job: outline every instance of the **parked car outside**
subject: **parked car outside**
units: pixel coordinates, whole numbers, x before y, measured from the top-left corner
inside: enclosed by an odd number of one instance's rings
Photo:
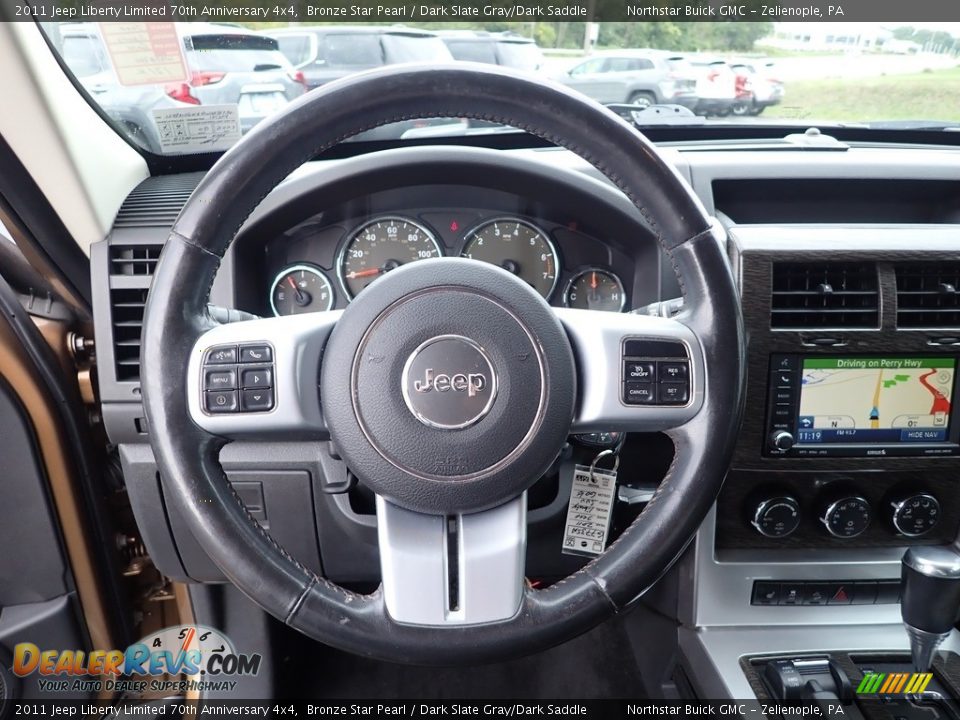
[[[695,83],[697,102],[693,110],[698,114],[708,116],[712,115],[725,116],[730,115],[737,100],[737,75],[724,59],[709,55],[691,54],[672,56],[669,60],[678,66],[682,64],[690,70]]]
[[[452,55],[456,60],[498,65],[526,72],[536,72],[542,69],[544,62],[543,53],[534,40],[511,32],[492,33],[483,31],[451,30],[438,32]]]
[[[743,78],[742,84],[743,92],[738,92],[738,98],[732,109],[733,115],[759,115],[766,108],[780,103],[784,96],[784,83],[774,75],[774,63],[767,60],[748,59],[731,61],[730,65],[739,78]]]
[[[413,62],[443,63],[452,61],[453,57],[443,41],[436,33],[399,26],[306,26],[295,28],[274,29],[263,32],[278,42],[280,50],[298,71],[303,72],[307,88],[313,89],[352,73],[398,63]]]
[[[63,60],[84,87],[111,118],[122,125],[135,140],[153,152],[160,152],[161,145],[153,110],[204,105],[237,105],[241,132],[246,133],[258,122],[305,92],[303,79],[279,51],[277,43],[269,38],[234,27],[203,23],[185,23],[177,25],[189,74],[186,81],[161,85],[124,86],[120,83],[96,23],[77,23],[61,26],[59,39]]]
[[[645,107],[656,104],[678,104],[694,109],[699,101],[696,91],[696,80],[679,63],[671,64],[669,54],[663,51],[640,49],[598,53],[579,63],[557,79],[602,103],[627,103]]]
[[[443,40],[434,32],[398,26],[335,26],[308,26],[267,30],[262,32],[278,42],[279,49],[303,76],[307,87],[311,90],[351,74],[394,64],[414,62],[439,64],[452,63],[454,59]],[[458,134],[469,124],[465,120],[446,118],[430,118],[409,120],[384,126],[352,138],[366,141],[395,140],[428,128],[446,128],[449,133]]]

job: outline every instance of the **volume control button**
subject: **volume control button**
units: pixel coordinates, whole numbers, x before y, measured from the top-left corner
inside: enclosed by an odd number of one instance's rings
[[[786,451],[793,447],[795,440],[793,434],[785,430],[779,430],[772,432],[769,438],[769,445],[771,449],[779,451]]]

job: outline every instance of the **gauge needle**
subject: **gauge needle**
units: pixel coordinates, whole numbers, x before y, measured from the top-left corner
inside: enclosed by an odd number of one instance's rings
[[[596,272],[592,272],[591,277],[591,287],[592,289],[596,289],[598,285],[597,279]]]
[[[296,283],[291,276],[288,276],[287,279],[290,285],[294,290],[297,294],[298,299],[302,300],[303,296],[302,292]]]
[[[349,279],[352,279],[373,276],[379,274],[384,270],[381,268],[369,268],[369,269],[358,271],[352,271],[345,276]]]

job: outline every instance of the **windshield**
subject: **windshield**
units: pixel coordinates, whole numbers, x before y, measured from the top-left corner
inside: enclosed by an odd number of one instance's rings
[[[952,129],[960,125],[960,23],[792,22],[506,22],[481,17],[469,22],[421,22],[349,25],[272,22],[205,23],[141,22],[46,22],[40,23],[67,70],[121,132],[153,154],[184,154],[224,150],[261,121],[305,93],[349,74],[392,64],[470,62],[503,66],[566,86],[614,109],[640,127],[679,120],[692,127],[725,125],[797,128],[854,125],[871,128]],[[430,119],[404,122],[375,132],[378,140],[503,132],[490,123]],[[671,106],[670,114],[646,112],[651,106]]]
[[[501,42],[497,45],[500,58],[500,63],[505,66],[525,71],[535,71],[539,69],[543,59],[542,54],[536,45],[531,43]]]
[[[391,63],[420,62],[445,62],[453,59],[447,47],[439,37],[433,36],[403,35],[397,34],[385,34],[382,41],[385,52],[386,62]]]

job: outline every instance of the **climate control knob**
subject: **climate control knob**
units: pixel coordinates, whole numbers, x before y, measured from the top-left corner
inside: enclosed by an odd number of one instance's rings
[[[779,496],[762,500],[756,507],[751,523],[760,534],[769,538],[782,538],[788,536],[796,530],[800,522],[800,512],[799,503],[791,496]]]
[[[892,524],[897,532],[908,537],[919,537],[931,531],[939,521],[941,509],[939,501],[933,496],[927,493],[918,493],[897,499],[891,503],[892,509]]]
[[[772,432],[768,439],[769,446],[772,450],[781,451],[786,451],[793,447],[795,443],[795,439],[792,433],[784,430],[777,430]]]
[[[869,526],[871,519],[871,509],[867,500],[860,496],[850,495],[838,499],[827,505],[820,519],[829,533],[835,537],[847,539],[855,537],[863,533]]]

